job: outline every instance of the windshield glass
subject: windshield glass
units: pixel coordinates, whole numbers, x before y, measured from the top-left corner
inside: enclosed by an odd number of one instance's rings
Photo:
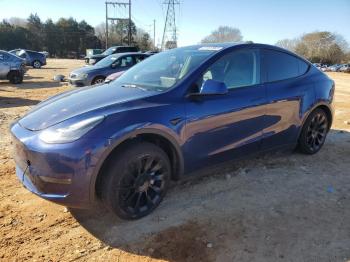
[[[116,50],[116,48],[115,47],[111,47],[109,48],[102,53],[104,55],[109,55],[113,54]]]
[[[107,67],[113,64],[118,58],[114,56],[109,56],[107,57],[106,57],[96,63],[95,66],[100,67]]]
[[[191,47],[184,47],[170,50],[157,54],[136,65],[126,72],[119,78],[115,81],[126,85],[135,86],[139,86],[154,90],[163,91],[169,89],[195,69],[206,59],[221,48]]]

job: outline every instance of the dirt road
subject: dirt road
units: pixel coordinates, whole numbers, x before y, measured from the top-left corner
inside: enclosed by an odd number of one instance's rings
[[[11,143],[8,131],[9,124],[41,100],[72,87],[65,84],[52,82],[53,75],[60,73],[67,75],[69,71],[83,64],[80,60],[48,60],[48,66],[40,70],[30,69],[24,83],[18,86],[13,86],[3,80],[0,84],[0,261],[172,261],[176,262],[191,261],[350,261],[350,126],[344,122],[350,120],[350,74],[333,73],[329,74],[336,82],[336,117],[324,148],[317,155],[309,156],[288,152],[262,156],[249,160],[233,163],[202,173],[199,178],[179,182],[173,185],[165,200],[153,214],[141,220],[130,222],[121,222],[100,206],[96,211],[69,210],[38,198],[24,189],[15,177],[14,164],[10,154]]]

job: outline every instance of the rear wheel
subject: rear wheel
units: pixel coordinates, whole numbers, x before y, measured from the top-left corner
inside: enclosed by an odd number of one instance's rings
[[[171,169],[168,157],[162,149],[151,143],[143,142],[142,143],[130,145],[126,150],[116,157],[115,161],[111,162],[107,169],[101,190],[102,198],[107,207],[121,218],[126,219],[138,219],[150,213],[159,205],[166,193],[169,181]]]
[[[319,151],[322,147],[325,141],[329,126],[329,120],[327,115],[324,110],[320,109],[315,109],[309,116],[304,124],[299,140],[299,147],[302,152],[308,154],[313,154]]]
[[[33,62],[33,68],[40,69],[42,65],[40,61],[36,60]]]
[[[11,71],[8,76],[8,78],[10,82],[10,83],[15,84],[19,84],[23,82],[23,74],[22,74],[18,71]]]
[[[105,80],[105,78],[103,77],[97,77],[92,81],[92,85],[94,85],[103,84]]]

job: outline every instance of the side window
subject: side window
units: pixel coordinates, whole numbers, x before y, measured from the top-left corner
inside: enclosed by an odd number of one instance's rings
[[[249,49],[245,50],[241,50],[235,51],[221,58],[209,67],[202,76],[196,86],[201,86],[206,80],[210,79],[218,81],[225,83],[228,89],[230,89],[258,84],[260,81],[260,72],[259,51],[256,49]]]
[[[303,61],[299,59],[298,58],[299,62],[298,60],[299,71],[299,75],[303,75],[304,74],[308,71],[309,67],[309,65]]]
[[[119,67],[129,67],[133,65],[133,60],[132,56],[126,56],[124,57],[123,57],[118,60],[119,62]]]
[[[138,63],[144,60],[146,58],[143,56],[135,56],[135,62]]]
[[[272,50],[264,50],[263,61],[264,59],[264,65],[263,67],[265,72],[264,72],[267,82],[272,82],[296,77],[301,75],[305,73],[308,69],[308,65],[303,61],[293,56],[286,53],[281,52]]]
[[[0,53],[0,62],[3,62],[9,60],[9,56],[8,55],[4,53]]]

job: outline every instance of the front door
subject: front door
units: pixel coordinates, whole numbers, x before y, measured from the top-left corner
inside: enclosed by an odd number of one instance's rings
[[[260,83],[260,55],[258,49],[242,49],[225,55],[210,66],[198,81],[197,85],[199,86],[208,79],[224,82],[228,88],[228,94],[220,95],[203,96],[197,99],[189,98],[186,103],[186,107],[187,121],[185,131],[185,139],[184,152],[187,171],[191,171],[204,166],[243,156],[249,153],[259,151],[263,133],[265,118],[266,95],[265,86]]]

